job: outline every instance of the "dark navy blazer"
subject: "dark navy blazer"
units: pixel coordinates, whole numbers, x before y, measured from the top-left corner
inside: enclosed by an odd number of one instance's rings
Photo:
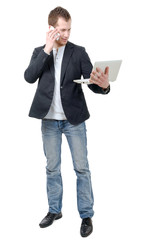
[[[92,70],[92,65],[87,53],[86,54],[85,48],[76,45],[70,42],[69,41],[66,45],[62,62],[61,74],[60,85],[60,90],[61,98],[63,109],[67,119],[71,124],[76,125],[84,121],[89,118],[89,114],[84,95],[82,89],[81,84],[74,83],[73,80],[80,79],[83,74],[83,78],[90,78],[90,74]],[[29,116],[34,117],[39,119],[43,119],[47,114],[50,108],[53,96],[55,79],[54,68],[53,51],[51,51],[50,55],[46,54],[43,49],[45,45],[34,49],[34,51],[29,65],[24,74],[25,80],[30,83],[34,83],[39,78],[37,89],[30,109]],[[94,84],[88,85],[88,86],[93,92],[105,94],[105,91],[100,87]]]

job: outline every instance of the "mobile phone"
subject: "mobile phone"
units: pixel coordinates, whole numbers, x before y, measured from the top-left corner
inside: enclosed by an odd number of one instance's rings
[[[58,33],[55,35],[58,36],[56,40],[57,42],[59,39],[60,34]],[[55,28],[52,26],[49,27],[50,30],[54,30]]]

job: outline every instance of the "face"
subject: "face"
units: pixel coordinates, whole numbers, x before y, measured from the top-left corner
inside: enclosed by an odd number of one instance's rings
[[[58,20],[56,25],[55,28],[58,29],[59,33],[60,33],[60,37],[58,41],[55,41],[55,44],[58,46],[62,46],[66,45],[70,35],[71,27],[71,19],[70,19],[67,21],[63,18],[60,17]]]

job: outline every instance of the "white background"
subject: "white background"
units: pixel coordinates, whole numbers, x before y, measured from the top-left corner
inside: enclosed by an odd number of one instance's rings
[[[111,83],[111,93],[105,96],[92,93],[85,85],[83,87],[91,117],[87,122],[88,146],[90,168],[92,173],[92,179],[95,201],[95,214],[93,219],[94,231],[88,239],[113,240],[142,240],[149,240],[149,162],[148,146],[149,136],[149,130],[148,126],[149,118],[148,112],[149,106],[148,92],[149,84],[148,70],[149,48],[148,21],[149,23],[147,0],[131,0],[127,1],[117,0],[68,1],[46,0],[39,1],[35,0],[14,1],[6,0],[0,7],[1,55],[1,65],[0,112],[1,116],[0,135],[1,140],[0,175],[0,229],[3,240],[8,239],[40,239],[44,240],[53,239],[81,239],[79,231],[81,220],[77,211],[75,178],[69,149],[65,137],[63,138],[62,165],[62,171],[64,188],[63,207],[63,218],[46,229],[40,229],[38,224],[48,211],[46,192],[46,177],[45,172],[46,160],[43,153],[40,127],[41,121],[27,117],[37,84],[29,85],[24,79],[24,72],[28,65],[34,48],[45,44],[45,33],[48,28],[47,20],[50,10],[60,5],[68,10],[72,17],[72,29],[70,41],[85,47],[93,64],[95,60],[103,60],[122,59],[123,63],[116,82]]]

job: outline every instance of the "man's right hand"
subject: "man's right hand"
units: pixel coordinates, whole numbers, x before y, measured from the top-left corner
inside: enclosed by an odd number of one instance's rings
[[[57,36],[58,30],[56,29],[52,30],[49,30],[46,34],[46,45],[44,49],[44,51],[48,54],[50,54],[51,50],[52,51],[54,44],[54,43],[57,38]]]

